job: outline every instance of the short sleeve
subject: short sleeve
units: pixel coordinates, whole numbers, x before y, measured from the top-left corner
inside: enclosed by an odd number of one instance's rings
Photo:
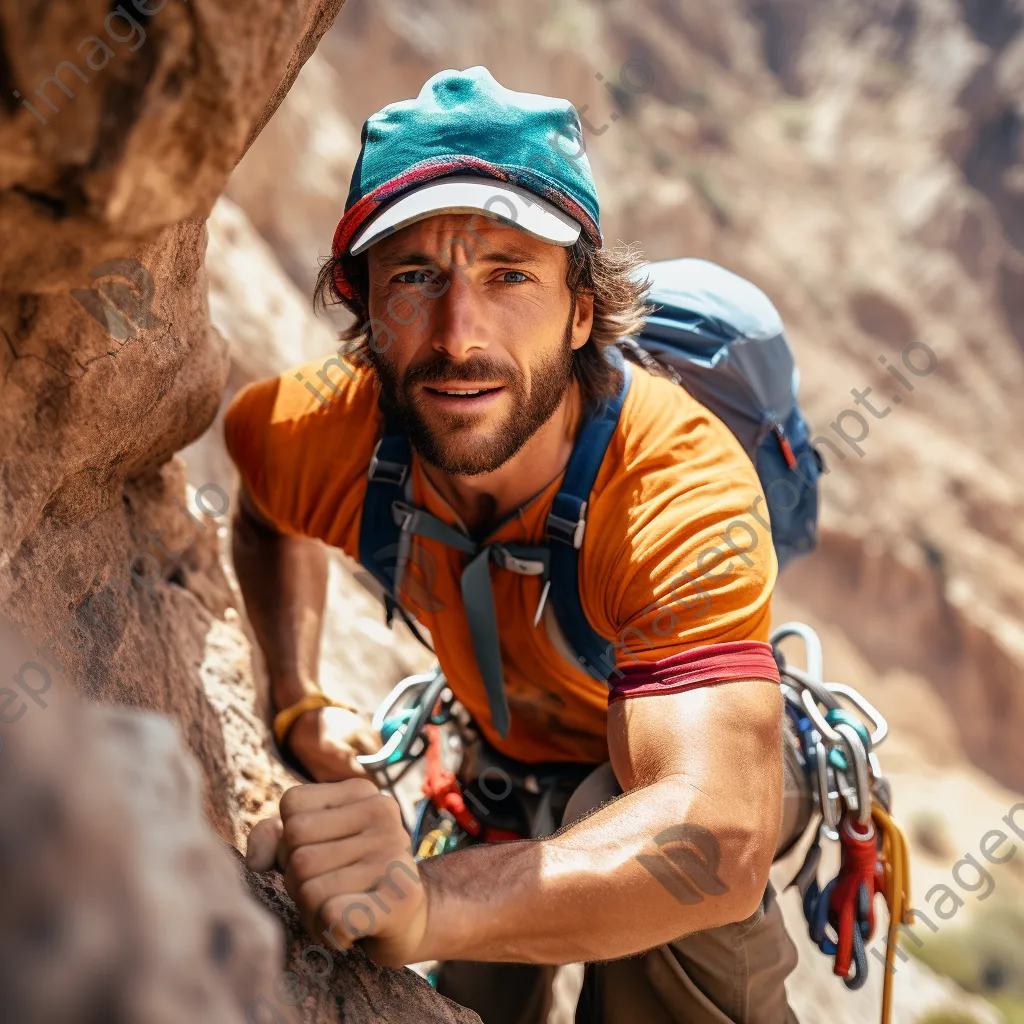
[[[366,473],[380,426],[373,376],[366,371],[351,372],[329,355],[269,379],[255,382],[241,389],[227,408],[224,427],[226,447],[259,511],[281,532],[318,538],[357,557],[358,527],[366,484]]]
[[[596,630],[613,639],[615,669],[687,655],[684,662],[693,663],[697,651],[712,658],[755,652],[763,659],[770,629],[770,600],[778,570],[767,511],[755,469],[740,444],[721,421],[673,383],[636,372],[621,424],[598,477],[599,492],[586,530],[600,538],[581,567],[581,588],[585,610]]]
[[[260,512],[280,530],[283,526],[267,510],[264,489],[264,454],[266,431],[278,384],[276,378],[247,384],[233,398],[226,411],[224,421],[224,438],[228,453],[239,472],[240,477]]]

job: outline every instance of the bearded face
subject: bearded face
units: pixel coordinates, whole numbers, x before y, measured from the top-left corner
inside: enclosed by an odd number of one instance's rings
[[[387,403],[421,457],[442,472],[458,477],[492,473],[512,459],[553,416],[573,384],[573,351],[587,342],[590,326],[586,317],[577,316],[577,298],[566,285],[567,259],[564,249],[478,215],[475,223],[464,214],[443,214],[416,222],[373,245],[368,252],[371,316],[386,327],[387,343],[367,351]]]
[[[555,413],[572,383],[571,317],[556,347],[535,353],[527,374],[513,361],[483,352],[457,363],[445,352],[436,352],[400,371],[385,354],[371,355],[386,400],[414,447],[426,461],[447,474],[469,476],[492,472],[508,462]]]

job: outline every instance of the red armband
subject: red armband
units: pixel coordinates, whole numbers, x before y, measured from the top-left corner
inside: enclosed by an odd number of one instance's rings
[[[624,698],[674,693],[730,681],[757,679],[780,683],[780,674],[769,643],[757,641],[735,641],[702,646],[652,662],[639,662],[620,666],[610,681],[609,704]]]

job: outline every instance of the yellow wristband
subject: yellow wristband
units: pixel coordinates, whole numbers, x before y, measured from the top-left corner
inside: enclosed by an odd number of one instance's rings
[[[320,690],[306,695],[293,704],[283,709],[276,714],[273,721],[273,731],[278,744],[282,744],[290,729],[299,716],[308,711],[328,707],[337,707],[357,713],[357,709],[347,704],[337,701]]]

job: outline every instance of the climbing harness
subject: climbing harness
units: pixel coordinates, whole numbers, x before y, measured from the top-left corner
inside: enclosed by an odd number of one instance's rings
[[[899,925],[911,923],[907,843],[890,813],[889,786],[875,751],[889,732],[885,718],[853,687],[824,680],[821,640],[812,628],[793,621],[774,629],[770,639],[781,676],[786,711],[796,742],[796,753],[811,792],[813,839],[792,884],[799,891],[810,936],[821,952],[833,959],[833,971],[851,991],[862,988],[868,978],[867,945],[875,931],[874,897],[881,893],[888,911],[881,1022],[888,1024],[891,1015],[894,962]],[[550,799],[556,788],[577,785],[594,765],[524,766],[491,752],[491,761],[480,761],[472,720],[453,694],[440,667],[403,680],[385,698],[372,720],[384,743],[379,753],[356,758],[365,768],[379,774],[390,791],[416,761],[425,760],[423,792],[410,833],[416,860],[439,855],[479,842],[494,842],[550,834],[559,824]],[[466,781],[444,763],[448,751],[465,766],[476,749],[475,778],[492,765],[519,796],[535,797],[528,819],[513,829],[487,822]],[[836,877],[820,887],[818,877],[824,840],[839,843],[840,866]],[[806,669],[788,664],[779,645],[790,636],[804,641]]]
[[[506,757],[483,742],[468,713],[455,699],[439,666],[431,671],[402,680],[384,699],[373,718],[373,727],[379,731],[385,744],[378,753],[356,757],[361,766],[378,775],[384,785],[394,796],[394,786],[417,760],[424,760],[423,799],[418,803],[412,828],[406,824],[418,860],[478,842],[499,842],[553,834],[560,823],[561,807],[555,797],[567,797],[597,765],[567,763],[526,765]],[[493,775],[493,788],[506,791],[494,793],[487,786],[488,775]],[[458,774],[445,763],[449,759],[461,765]],[[513,821],[501,821],[513,807],[516,812]]]
[[[771,640],[780,672],[787,713],[797,735],[804,770],[809,781],[816,812],[815,835],[802,865],[791,884],[799,890],[810,937],[822,953],[834,959],[833,971],[851,991],[862,988],[867,979],[867,944],[875,932],[874,896],[881,892],[889,913],[881,1019],[883,1024],[890,1021],[892,1001],[891,989],[898,927],[910,922],[909,863],[905,838],[890,814],[890,791],[875,750],[889,731],[884,718],[864,697],[847,685],[824,682],[821,641],[812,628],[800,623],[787,623],[772,631]],[[840,867],[836,877],[820,888],[818,881],[822,838],[839,843]],[[804,640],[806,670],[788,665],[777,645],[790,636]]]

